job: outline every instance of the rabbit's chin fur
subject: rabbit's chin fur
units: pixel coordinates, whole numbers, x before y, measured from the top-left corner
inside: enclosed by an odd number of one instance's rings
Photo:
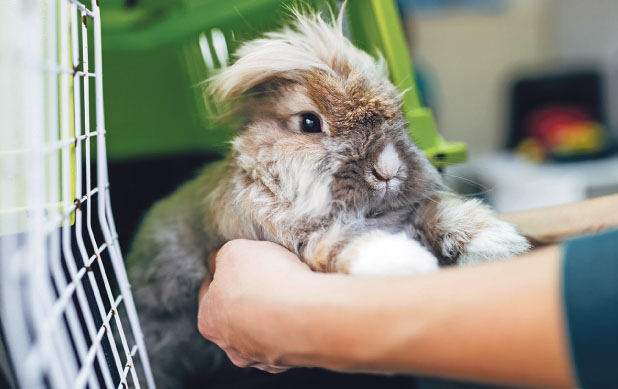
[[[528,243],[513,227],[495,217],[491,210],[477,200],[466,200],[444,189],[439,175],[407,134],[399,93],[388,79],[385,64],[354,47],[342,34],[341,18],[329,23],[316,14],[297,15],[293,26],[247,43],[238,50],[236,62],[210,79],[210,92],[222,100],[239,100],[236,110],[246,118],[227,158],[209,167],[169,197],[156,204],[147,214],[135,239],[127,261],[134,294],[156,378],[161,387],[174,387],[217,374],[235,373],[219,350],[200,336],[196,327],[198,289],[208,273],[205,261],[209,254],[230,239],[242,238],[277,242],[300,256],[313,270],[361,275],[395,275],[433,272],[440,266],[470,263],[508,257],[528,250]],[[303,133],[301,120],[306,112],[320,119],[321,133]]]

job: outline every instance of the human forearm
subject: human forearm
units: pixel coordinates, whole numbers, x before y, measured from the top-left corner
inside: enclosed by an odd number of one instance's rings
[[[443,270],[435,273],[409,277],[354,277],[337,274],[314,274],[292,254],[279,246],[266,242],[235,241],[225,245],[217,257],[217,268],[212,285],[201,294],[198,324],[201,333],[224,349],[236,365],[253,366],[275,372],[291,366],[315,366],[344,371],[413,373],[474,380],[545,386],[567,386],[572,382],[563,328],[560,289],[560,250],[554,247],[537,250],[516,260]]]
[[[555,243],[573,236],[596,232],[613,227],[618,225],[618,194],[581,201],[576,203],[541,209],[500,215],[502,219],[518,226],[518,230],[528,237],[542,243]]]
[[[294,327],[303,342],[281,345],[284,351],[278,362],[291,365],[315,365],[338,370],[361,371],[405,372],[475,380],[547,386],[567,386],[572,383],[562,325],[562,316],[559,292],[559,251],[554,247],[530,254],[518,261],[501,262],[473,268],[459,268],[413,278],[323,278],[311,299],[305,299],[298,311],[304,313],[292,323],[280,322]]]

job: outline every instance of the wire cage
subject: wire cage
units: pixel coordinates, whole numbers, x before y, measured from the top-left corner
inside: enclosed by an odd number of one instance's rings
[[[0,129],[0,386],[35,388],[98,388],[155,387],[111,212],[103,102],[101,14],[98,0],[0,0],[0,115],[2,122]],[[144,2],[147,10],[137,9],[128,16],[119,10],[121,0],[105,1],[111,23],[106,34],[106,58],[117,59],[122,66],[107,68],[125,74],[128,68],[123,63],[131,52],[152,50],[180,50],[190,79],[196,82],[230,61],[229,55],[243,36],[258,34],[247,15],[263,18],[270,28],[276,25],[279,13],[272,12],[290,0],[234,0],[232,6],[216,0],[185,0]],[[381,50],[386,58],[396,85],[407,92],[403,109],[411,125],[410,133],[437,168],[465,159],[465,144],[445,141],[436,131],[430,111],[422,106],[415,92],[412,71],[393,1],[378,0],[348,2],[349,27],[354,42],[369,51]],[[122,142],[141,150],[126,149],[126,155],[163,150],[171,137],[182,138],[172,133],[147,149],[147,136],[134,127],[130,133],[123,131]],[[146,99],[149,88],[128,88],[121,76],[106,85],[118,93],[131,93]],[[109,119],[143,118],[131,107],[129,116],[113,97],[108,107]],[[148,100],[140,100],[153,121],[160,120],[151,114],[166,104],[154,105]],[[179,123],[164,123],[157,126],[162,134]],[[137,16],[157,16],[157,20],[130,19]],[[337,3],[333,0],[306,0],[310,3]],[[177,148],[193,143],[192,137]],[[212,136],[205,143],[217,145]],[[155,12],[158,6],[170,12]],[[152,80],[144,78],[144,86]]]
[[[0,115],[3,121],[0,131],[0,288],[0,315],[2,340],[10,358],[0,356],[0,376],[8,386],[31,388],[47,387],[60,388],[99,388],[154,387],[152,376],[125,270],[111,211],[107,168],[103,103],[100,12],[98,1],[58,0],[10,0],[0,2],[0,44],[3,50],[0,59]]]

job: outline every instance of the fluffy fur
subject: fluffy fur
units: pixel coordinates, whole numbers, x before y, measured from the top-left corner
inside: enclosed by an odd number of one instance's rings
[[[209,254],[230,239],[244,238],[277,242],[297,254],[315,271],[361,274],[410,274],[432,271],[443,265],[470,263],[514,255],[525,251],[529,246],[513,227],[496,218],[489,208],[477,201],[460,198],[444,189],[438,174],[407,134],[399,92],[388,80],[385,63],[354,47],[342,34],[341,18],[329,23],[317,14],[297,15],[292,26],[247,43],[238,50],[236,63],[210,79],[210,91],[222,101],[239,100],[238,110],[246,119],[227,159],[205,169],[199,176],[159,203],[147,214],[127,260],[130,276],[156,378],[161,387],[178,387],[226,372],[221,367],[226,360],[219,350],[200,336],[196,328],[197,294],[201,282],[209,276],[205,261]],[[302,114],[309,112],[321,118],[322,133],[303,133],[300,123]]]

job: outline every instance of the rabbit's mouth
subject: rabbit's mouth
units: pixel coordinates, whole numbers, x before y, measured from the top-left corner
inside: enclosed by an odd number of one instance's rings
[[[398,196],[400,192],[400,180],[397,178],[393,178],[387,181],[380,182],[376,191],[378,196],[377,196],[380,200],[385,201],[390,200]]]

